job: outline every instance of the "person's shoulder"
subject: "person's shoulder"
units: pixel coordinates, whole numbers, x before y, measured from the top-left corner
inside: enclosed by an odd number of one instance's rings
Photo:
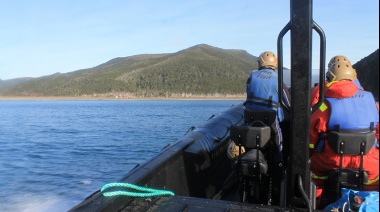
[[[257,71],[263,72],[267,72],[277,74],[277,73],[274,69],[268,68],[262,68],[264,69],[260,69]]]
[[[325,85],[325,97],[334,98],[344,98],[349,97],[355,94],[358,90],[358,88],[352,81],[348,80],[342,80],[340,81],[336,81],[330,82]]]

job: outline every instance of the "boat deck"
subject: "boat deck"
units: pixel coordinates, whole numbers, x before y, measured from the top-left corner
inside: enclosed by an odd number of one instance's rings
[[[237,202],[220,200],[215,200],[200,198],[189,197],[179,196],[173,196],[169,197],[165,196],[158,197],[141,198],[129,197],[124,197],[120,198],[120,201],[123,201],[123,204],[111,204],[115,207],[108,207],[101,209],[97,207],[94,211],[115,211],[124,212],[159,211],[163,211],[194,212],[233,212],[256,211],[265,211],[267,212],[274,211],[278,212],[283,211],[303,211],[301,210],[297,210],[275,206],[261,205]],[[91,207],[88,207],[88,205],[82,205],[84,208],[81,209],[81,205],[78,205],[75,210],[82,211],[82,209],[86,208],[86,211],[91,211]]]

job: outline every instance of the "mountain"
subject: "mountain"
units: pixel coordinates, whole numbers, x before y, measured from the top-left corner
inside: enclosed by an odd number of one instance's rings
[[[377,50],[353,65],[353,66],[356,70],[358,78],[360,82],[364,89],[364,90],[372,92],[372,93],[377,100],[379,99],[379,49],[377,49]]]
[[[210,46],[205,44],[200,44],[175,53],[165,54],[148,54],[116,58],[93,68],[85,69],[63,74],[59,73],[48,76],[36,78],[3,90],[1,95],[36,96],[109,96],[142,97],[173,97],[196,96],[219,95],[244,95],[245,91],[245,84],[250,72],[254,69],[258,68],[257,58],[242,50],[227,50]]]
[[[113,97],[117,96],[123,98],[146,97],[188,97],[245,95],[245,84],[250,72],[258,67],[257,58],[243,50],[228,50],[215,47],[204,44],[200,44],[174,53],[160,54],[147,54],[116,58],[95,67],[62,74],[58,73],[37,78],[22,78],[11,80],[0,81],[0,95],[17,96],[60,96],[83,97]],[[379,98],[379,50],[377,50],[352,66],[358,71],[358,77],[363,87],[374,94],[375,98]],[[289,69],[284,69],[284,83],[290,86],[290,76]],[[313,84],[318,81],[318,77],[313,75]]]
[[[34,78],[29,77],[25,77],[23,78],[18,78],[6,80],[1,80],[0,78],[0,89],[4,89],[8,87],[11,87],[15,85],[23,83],[32,79]]]

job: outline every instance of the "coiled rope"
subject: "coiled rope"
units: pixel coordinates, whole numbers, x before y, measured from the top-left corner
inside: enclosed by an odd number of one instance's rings
[[[173,192],[165,190],[160,190],[149,188],[139,186],[127,183],[108,183],[102,187],[101,192],[102,192],[104,196],[122,196],[143,197],[148,197],[157,196],[168,195],[172,196],[176,195]],[[116,187],[120,187],[133,189],[142,192],[134,192],[122,190],[112,191],[104,191],[110,188],[114,188]]]

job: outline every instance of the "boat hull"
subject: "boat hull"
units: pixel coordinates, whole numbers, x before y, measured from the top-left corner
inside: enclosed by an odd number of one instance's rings
[[[199,202],[211,200],[222,188],[227,179],[233,171],[232,165],[232,161],[228,159],[226,152],[230,139],[230,125],[244,125],[243,115],[245,107],[241,103],[233,106],[217,115],[212,117],[200,126],[191,130],[173,144],[165,148],[155,156],[143,164],[136,167],[125,175],[119,182],[125,182],[149,188],[169,190],[175,193],[175,197],[147,198],[151,201],[153,199],[163,201],[157,206],[148,206],[151,207],[160,207],[164,205],[168,206],[167,201],[175,202],[181,198],[187,201],[194,202]],[[121,196],[106,197],[99,190],[87,198],[81,203],[69,211],[122,211],[128,208],[129,212],[134,202],[144,202],[144,198],[140,198]],[[188,200],[194,198],[199,200]]]

